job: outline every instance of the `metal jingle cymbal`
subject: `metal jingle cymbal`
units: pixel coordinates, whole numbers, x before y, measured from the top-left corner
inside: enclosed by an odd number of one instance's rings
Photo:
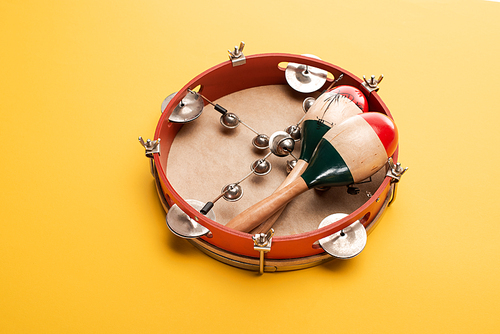
[[[168,211],[166,217],[166,222],[169,229],[175,234],[183,238],[197,238],[205,235],[210,232],[207,228],[198,223],[192,219],[185,213],[175,204]],[[191,206],[198,211],[202,209],[205,203],[191,199],[185,201]],[[215,221],[216,217],[213,211],[210,211],[206,216],[210,219]]]
[[[320,89],[325,83],[327,79],[327,71],[314,67],[296,63],[289,63],[285,71],[285,76],[286,80],[291,87],[296,90],[302,93],[311,93],[316,91]],[[312,58],[321,59],[313,55],[304,54],[306,55],[302,55]]]
[[[180,102],[172,112],[169,118],[169,122],[180,123],[186,123],[194,120],[200,116],[203,110],[204,104],[203,100],[200,95],[193,92],[188,92],[187,94]]]
[[[308,98],[304,99],[302,107],[303,107],[303,111],[306,113],[314,103],[316,100],[315,98],[311,97],[306,97]]]
[[[229,202],[238,201],[243,195],[243,190],[241,186],[238,184],[232,183],[227,185],[222,189],[223,197],[226,201],[231,201]]]
[[[294,141],[299,141],[301,138],[301,130],[299,126],[295,125],[291,125],[285,129],[285,133],[286,131]]]
[[[163,113],[168,104],[174,97],[177,93],[178,92],[175,92],[171,94],[165,98],[161,105],[161,113]]]
[[[253,146],[258,149],[261,150],[267,149],[269,146],[269,138],[267,135],[263,134],[259,134],[258,136],[254,137],[254,139],[252,141]]]
[[[293,159],[295,160],[288,160],[286,164],[286,170],[288,174],[291,173],[291,172],[296,165],[297,164],[297,160]]]
[[[226,113],[220,117],[220,123],[225,127],[229,129],[233,129],[237,127],[238,126],[240,122],[238,117],[236,114],[229,112]]]
[[[283,131],[278,131],[271,135],[269,142],[269,146],[270,150],[273,154],[277,156],[282,157],[289,155],[293,150],[295,145],[295,141],[292,138],[287,132]]]
[[[366,245],[367,239],[367,235],[365,227],[358,220],[342,230],[335,233],[329,236],[319,240],[319,244],[324,250],[335,258],[344,259],[349,259],[359,255]],[[327,226],[349,215],[341,213],[333,214],[327,217],[320,223],[319,228]]]
[[[266,175],[271,171],[272,167],[270,162],[266,160],[262,159],[258,159],[251,164],[251,168],[254,174],[257,175],[261,176]]]

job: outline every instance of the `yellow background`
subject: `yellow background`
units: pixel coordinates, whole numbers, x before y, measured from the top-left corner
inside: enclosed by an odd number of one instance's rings
[[[446,1],[409,0],[389,1],[192,1],[1,1],[0,6],[0,158],[0,333],[253,333],[257,332],[414,333],[498,333],[500,329],[500,224],[498,217],[500,119],[498,105],[500,70],[500,3],[480,0]],[[168,231],[138,135],[152,139],[163,99],[203,71],[228,59],[226,50],[244,40],[246,54],[273,52],[314,54],[359,76],[385,74],[379,93],[395,117],[400,133],[400,162],[411,169],[402,178],[396,200],[372,234],[362,255],[350,261],[330,263],[305,270],[261,276],[214,261]]]

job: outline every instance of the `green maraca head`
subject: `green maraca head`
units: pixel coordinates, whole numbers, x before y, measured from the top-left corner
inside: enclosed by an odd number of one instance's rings
[[[301,153],[299,159],[309,162],[318,144],[322,138],[325,133],[330,130],[331,126],[319,120],[304,120],[301,131],[302,131]]]
[[[394,153],[398,142],[398,133],[395,125],[391,119],[380,113],[373,112],[356,115],[346,120],[326,133],[320,142],[309,163],[308,167],[301,176],[309,188],[329,186],[341,186],[359,182],[371,176],[386,164],[388,157]]]

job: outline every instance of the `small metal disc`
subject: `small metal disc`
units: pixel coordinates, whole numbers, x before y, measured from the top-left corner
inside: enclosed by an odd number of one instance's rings
[[[283,157],[289,155],[291,151],[293,151],[295,144],[294,140],[290,136],[287,132],[283,131],[276,131],[270,138],[270,148],[271,152],[277,156]]]
[[[238,184],[236,184],[232,183],[227,185],[222,189],[222,193],[226,192],[223,196],[224,199],[231,202],[232,201],[236,201],[240,199],[243,195],[243,191],[242,187]]]
[[[271,170],[272,167],[270,162],[266,160],[260,159],[259,159],[252,163],[251,168],[252,169],[254,174],[261,176],[268,174]]]
[[[309,98],[304,99],[302,107],[304,112],[307,113],[316,100],[316,99],[312,97],[307,97]]]
[[[291,172],[296,165],[297,164],[297,160],[293,159],[294,160],[289,160],[287,161],[286,170],[288,174]]]
[[[186,123],[194,120],[200,116],[203,110],[204,103],[202,98],[197,94],[189,92],[187,94],[176,107],[172,112],[169,118],[169,122],[180,123]]]
[[[301,130],[299,126],[295,125],[291,125],[285,129],[285,133],[286,131],[294,141],[297,141],[301,139]]]
[[[325,83],[327,79],[327,71],[322,70],[318,68],[313,67],[295,63],[289,63],[285,71],[285,77],[289,85],[294,89],[302,93],[311,93],[316,91],[320,89]],[[302,55],[312,58],[319,59],[318,57],[311,55]]]
[[[163,113],[163,112],[167,106],[168,104],[173,98],[177,93],[178,92],[175,92],[171,94],[165,98],[161,105],[161,113]]]
[[[220,117],[220,121],[223,126],[230,129],[236,128],[239,124],[239,119],[237,115],[233,113],[228,112]]]
[[[198,223],[192,219],[185,213],[175,204],[168,211],[166,217],[166,222],[169,229],[175,234],[183,238],[197,238],[205,235],[210,232],[207,228]],[[205,203],[195,200],[189,199],[185,201],[191,206],[198,211],[202,209]],[[213,211],[209,211],[207,215],[209,219],[215,220],[215,215]]]
[[[340,231],[322,239],[319,242],[320,246],[329,254],[336,258],[343,259],[349,259],[358,255],[365,247],[367,240],[367,235],[366,230],[359,220],[358,220],[347,227]],[[319,228],[327,226],[347,216],[347,214],[337,213],[338,214],[333,214],[327,217],[320,223]]]
[[[260,134],[254,138],[252,142],[253,146],[257,148],[258,149],[262,149],[260,150],[267,149],[269,146],[269,138],[267,135],[263,134]]]

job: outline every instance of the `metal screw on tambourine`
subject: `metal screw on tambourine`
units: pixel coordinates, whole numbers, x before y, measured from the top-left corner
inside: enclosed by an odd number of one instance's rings
[[[378,86],[383,79],[385,77],[382,75],[380,75],[378,79],[375,79],[375,77],[373,74],[370,79],[371,80],[367,80],[365,76],[363,74],[363,78],[364,82],[362,84],[370,93],[374,91],[378,91],[379,89],[379,87]]]
[[[212,209],[214,205],[220,198],[224,198],[225,200],[230,202],[237,201],[243,196],[243,190],[240,184],[241,183],[253,174],[260,176],[263,176],[267,174],[271,171],[271,163],[266,160],[272,153],[270,151],[266,156],[253,162],[250,167],[251,168],[251,172],[237,182],[235,183],[231,183],[223,187],[221,194],[217,196],[213,201],[207,202],[200,212],[205,215]]]
[[[160,140],[162,139],[158,138],[157,140],[152,141],[151,139],[147,139],[146,143],[140,135],[138,139],[141,144],[145,149],[145,153],[146,157],[151,158],[152,158],[152,154],[156,153],[160,154]]]
[[[388,167],[386,175],[387,176],[392,178],[391,183],[394,187],[393,190],[392,197],[388,205],[391,205],[394,201],[396,197],[397,193],[397,186],[399,182],[401,177],[408,169],[408,167],[404,168],[403,168],[399,162],[395,164],[394,163],[392,158],[391,156],[388,160]]]
[[[268,234],[262,233],[255,234],[252,238],[254,242],[254,250],[259,251],[259,273],[262,274],[264,273],[265,257],[265,253],[270,252],[272,243],[272,238],[274,234],[274,229],[272,228],[266,233]]]
[[[145,142],[141,136],[139,136],[138,139],[141,144],[145,149],[145,154],[148,159],[149,157],[150,163],[150,171],[153,176],[155,176],[156,170],[154,161],[153,156],[155,153],[159,155],[160,153],[160,140],[162,139],[158,138],[158,139],[153,141],[149,139]]]
[[[242,54],[243,49],[245,45],[246,44],[242,41],[239,46],[240,47],[235,46],[233,51],[228,50],[228,52],[232,58],[237,58],[241,56]]]
[[[269,148],[269,138],[267,135],[259,133],[247,124],[240,119],[235,113],[229,112],[223,107],[218,104],[215,104],[200,93],[195,93],[197,94],[214,107],[215,110],[222,114],[220,118],[220,123],[225,127],[229,129],[233,129],[237,127],[240,123],[253,132],[257,135],[252,141],[253,146],[258,149],[263,150]]]
[[[388,163],[389,167],[387,173],[385,174],[393,179],[391,182],[396,183],[400,181],[401,176],[408,170],[408,167],[404,168],[403,168],[399,162],[395,164],[394,163],[392,157],[388,158]]]
[[[274,229],[272,228],[267,232],[269,233],[259,233],[253,236],[252,238],[254,242],[255,245],[259,247],[263,247],[268,246],[270,241],[274,234]]]
[[[228,50],[229,55],[229,59],[231,60],[233,67],[236,66],[242,65],[246,63],[246,59],[243,53],[242,52],[245,45],[244,41],[240,42],[240,43],[239,47],[235,46],[234,51]]]

